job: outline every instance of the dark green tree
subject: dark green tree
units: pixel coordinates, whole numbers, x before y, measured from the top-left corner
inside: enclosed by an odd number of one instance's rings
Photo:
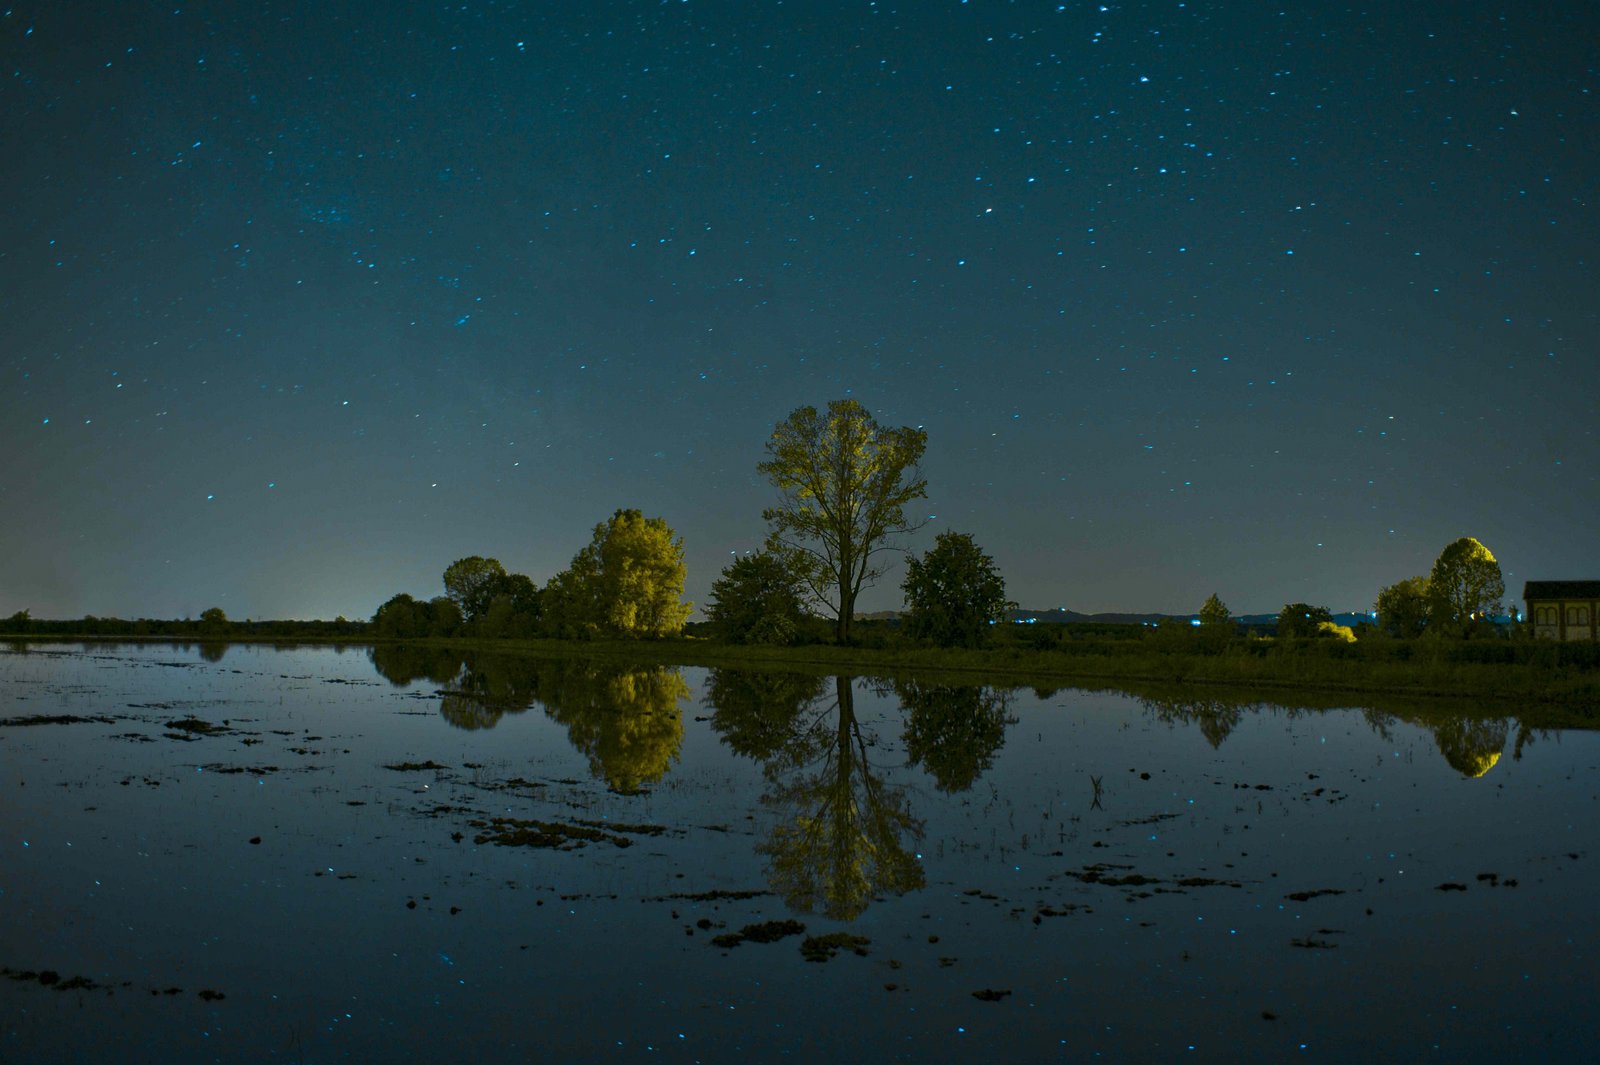
[[[934,547],[921,557],[912,556],[907,559],[907,571],[902,585],[907,612],[902,622],[913,637],[930,640],[942,646],[980,647],[987,639],[991,624],[1002,620],[1007,609],[1015,606],[1006,599],[1005,585],[990,556],[983,552],[969,534],[947,531],[937,536]]]
[[[380,606],[373,616],[372,623],[373,632],[378,636],[392,638],[418,638],[430,635],[432,627],[432,610],[430,604],[418,601],[406,593],[399,593]]]
[[[793,554],[812,599],[836,617],[838,641],[848,643],[858,593],[884,573],[882,555],[893,546],[893,537],[917,526],[904,515],[905,504],[926,496],[926,483],[918,468],[926,443],[926,433],[918,427],[881,428],[863,406],[855,400],[830,401],[826,415],[809,406],[797,409],[776,427],[766,446],[767,458],[757,469],[779,490],[780,502],[762,513],[769,526],[769,548]]]
[[[224,635],[228,632],[229,623],[224,611],[218,607],[212,607],[203,611],[200,616],[198,630],[202,635],[214,637]]]
[[[1281,638],[1307,638],[1316,637],[1322,624],[1332,622],[1332,615],[1326,607],[1314,606],[1302,602],[1286,604],[1278,616],[1277,625],[1277,635]]]
[[[461,609],[454,600],[444,596],[432,598],[428,603],[429,623],[428,635],[440,637],[450,636],[458,634],[465,622]]]
[[[782,554],[766,550],[738,557],[726,567],[711,588],[711,602],[706,609],[707,618],[718,637],[732,643],[785,644],[793,643],[806,616],[803,605],[805,590],[804,583],[795,566]]]
[[[1228,626],[1231,622],[1231,614],[1226,604],[1222,602],[1217,594],[1213,592],[1202,606],[1198,616],[1202,627],[1219,627]]]
[[[1415,575],[1380,589],[1375,605],[1378,626],[1392,637],[1411,638],[1420,635],[1428,625],[1430,608],[1429,581],[1427,577]]]
[[[512,573],[498,580],[493,587],[488,609],[478,624],[478,634],[487,637],[512,638],[526,638],[534,636],[542,614],[542,593],[527,575]]]
[[[466,621],[474,622],[486,614],[498,583],[508,575],[498,559],[470,556],[451,563],[443,572],[443,583],[447,597],[456,603]]]
[[[1472,622],[1486,620],[1498,611],[1505,592],[1500,566],[1491,551],[1477,540],[1463,536],[1449,544],[1434,563],[1429,579],[1430,622],[1432,626],[1457,633],[1464,632]]]

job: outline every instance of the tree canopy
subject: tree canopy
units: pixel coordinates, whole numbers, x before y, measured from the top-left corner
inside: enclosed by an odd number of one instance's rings
[[[907,611],[904,622],[912,636],[931,640],[943,646],[977,647],[986,641],[991,623],[1001,620],[1011,604],[1006,597],[1005,585],[991,557],[985,554],[969,534],[948,531],[937,536],[934,547],[921,557],[911,556],[907,561],[907,572],[902,585]]]
[[[657,637],[679,633],[693,606],[681,600],[686,572],[682,542],[661,517],[645,518],[638,509],[618,510],[610,519],[595,526],[592,542],[575,556],[569,569],[553,577],[544,594],[544,610],[555,630],[575,634],[602,633],[611,635]]]
[[[805,589],[802,577],[788,557],[774,551],[761,551],[738,557],[726,567],[711,588],[712,601],[705,610],[708,621],[719,637],[733,643],[786,644],[793,642],[805,617],[804,607]]]
[[[1500,601],[1505,592],[1500,566],[1490,550],[1473,537],[1462,537],[1447,545],[1434,563],[1428,582],[1431,624],[1460,631],[1471,621],[1487,619],[1500,609]]]
[[[795,410],[776,427],[766,446],[768,457],[757,469],[780,491],[780,502],[762,513],[770,528],[769,548],[793,553],[812,598],[836,616],[838,640],[848,643],[855,604],[860,591],[883,574],[881,554],[892,546],[892,537],[915,526],[904,515],[905,504],[926,495],[926,483],[918,466],[926,445],[926,433],[918,427],[881,428],[860,403],[850,399],[830,402],[825,415],[809,405]]]
[[[1231,614],[1226,604],[1222,602],[1216,593],[1212,593],[1202,606],[1199,612],[1198,617],[1203,627],[1216,627],[1229,625],[1231,619]]]
[[[1380,589],[1375,604],[1378,626],[1389,635],[1402,638],[1417,637],[1426,628],[1429,618],[1429,578],[1415,575]]]
[[[454,561],[443,572],[443,583],[447,596],[456,603],[465,619],[470,622],[478,620],[487,612],[498,582],[507,576],[506,571],[498,560],[474,555]]]
[[[1279,615],[1276,630],[1278,637],[1314,637],[1319,635],[1320,626],[1325,623],[1332,624],[1332,617],[1329,608],[1298,602],[1285,605]]]

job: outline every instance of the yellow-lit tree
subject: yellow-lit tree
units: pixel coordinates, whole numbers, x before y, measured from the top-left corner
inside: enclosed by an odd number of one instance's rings
[[[797,409],[775,429],[766,446],[768,459],[757,467],[780,492],[780,503],[762,512],[770,527],[769,548],[795,558],[814,601],[836,616],[839,642],[848,643],[858,593],[884,573],[882,554],[892,548],[893,537],[916,526],[904,513],[906,503],[926,496],[926,483],[918,468],[926,443],[926,432],[916,427],[883,428],[856,400],[831,401],[825,414],[809,406]]]
[[[645,518],[638,509],[618,510],[611,519],[596,526],[592,542],[575,556],[570,567],[552,579],[544,597],[544,611],[551,628],[637,637],[661,637],[681,631],[693,605],[681,600],[686,575],[682,542],[661,517]]]

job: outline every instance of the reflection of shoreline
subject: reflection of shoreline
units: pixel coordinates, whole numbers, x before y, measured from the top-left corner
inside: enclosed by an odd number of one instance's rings
[[[1508,717],[1391,714],[1369,709],[1361,712],[1372,731],[1389,740],[1392,725],[1398,720],[1431,733],[1441,754],[1452,767],[1469,779],[1482,777],[1499,762],[1516,719]],[[1214,750],[1219,747],[1247,716],[1272,712],[1292,717],[1321,712],[1251,703],[1238,703],[1219,698],[1189,699],[1139,698],[1140,705],[1158,720],[1171,726],[1194,725]],[[1512,760],[1519,760],[1524,746],[1542,733],[1524,722],[1518,724]]]
[[[453,727],[469,730],[492,729],[504,715],[521,713],[540,704],[549,718],[565,727],[573,747],[589,758],[591,773],[614,791],[632,794],[661,779],[676,760],[683,741],[683,721],[679,702],[690,694],[679,670],[656,666],[630,667],[593,661],[445,650],[429,646],[395,644],[372,647],[369,654],[378,673],[400,688],[426,680],[439,685],[439,713]]]

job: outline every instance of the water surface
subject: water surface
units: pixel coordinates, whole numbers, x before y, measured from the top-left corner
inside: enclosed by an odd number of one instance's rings
[[[1516,717],[1401,709],[1296,710],[1206,696],[1165,698],[794,674],[627,667],[618,663],[381,649],[35,645],[0,651],[0,1059],[9,1061],[740,1060],[1076,1060],[1092,1058],[1583,1059],[1600,1041],[1592,1003],[1600,919],[1592,905],[1600,744],[1593,731],[1541,729]]]

